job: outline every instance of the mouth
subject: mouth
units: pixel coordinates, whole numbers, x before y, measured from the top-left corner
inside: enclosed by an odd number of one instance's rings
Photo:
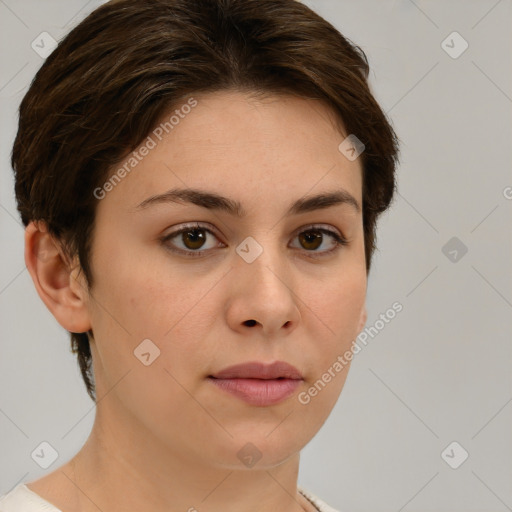
[[[279,361],[270,364],[255,362],[244,363],[226,368],[207,377],[217,388],[252,405],[259,406],[267,406],[279,403],[291,396],[303,381],[302,375],[297,368],[283,361]]]

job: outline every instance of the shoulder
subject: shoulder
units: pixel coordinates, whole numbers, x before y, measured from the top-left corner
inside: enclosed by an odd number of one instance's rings
[[[0,512],[61,512],[61,511],[31,490],[23,483],[16,486],[10,491],[0,496]]]
[[[314,494],[299,486],[298,487],[298,491],[311,503],[317,508],[319,512],[342,512],[333,508]]]

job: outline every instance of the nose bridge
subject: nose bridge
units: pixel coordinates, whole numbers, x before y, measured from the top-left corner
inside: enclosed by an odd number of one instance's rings
[[[284,246],[277,230],[270,230],[266,231],[262,229],[253,232],[240,242],[235,249],[237,254],[234,260],[234,267],[231,273],[232,289],[235,293],[230,297],[228,311],[228,321],[234,330],[242,329],[245,334],[248,327],[254,327],[254,322],[258,323],[265,337],[269,338],[277,335],[281,332],[289,334],[299,325],[301,316],[299,307],[293,290],[293,270],[289,262],[289,249]]]
[[[283,301],[289,299],[291,292],[288,282],[290,277],[287,268],[287,258],[286,249],[281,248],[276,238],[277,230],[269,230],[253,236],[247,236],[237,248],[237,253],[243,261],[239,262],[243,273],[249,275],[247,282],[253,293],[261,298],[261,293],[268,300],[280,302],[276,306],[283,305]]]

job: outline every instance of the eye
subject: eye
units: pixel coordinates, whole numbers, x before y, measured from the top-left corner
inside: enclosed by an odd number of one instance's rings
[[[302,247],[305,248],[307,253],[314,253],[307,255],[314,258],[323,257],[341,249],[342,246],[348,245],[348,240],[342,235],[336,231],[318,226],[312,225],[300,231],[297,235],[298,238]],[[326,250],[316,250],[323,245],[330,245],[331,248]],[[325,234],[330,241],[330,244],[326,243]]]
[[[161,241],[164,245],[168,245],[170,250],[176,252],[186,254],[193,257],[202,255],[205,250],[198,251],[198,249],[202,249],[208,238],[208,234],[215,237],[213,231],[197,223],[186,226],[165,236]],[[183,247],[176,249],[170,246],[176,247],[177,242],[182,244]],[[171,244],[167,243],[175,239],[179,239]]]
[[[193,224],[187,225],[163,237],[161,241],[169,250],[189,256],[193,257],[197,257],[215,247],[215,245],[207,247],[207,242],[210,236],[217,238],[214,232],[210,229],[197,223]],[[298,238],[301,245],[299,249],[303,248],[308,255],[314,258],[325,256],[338,250],[349,243],[343,236],[336,231],[322,227],[313,225],[301,230],[293,238]],[[325,250],[319,250],[317,248],[328,245],[332,248]],[[331,240],[330,244],[327,244],[325,234]]]

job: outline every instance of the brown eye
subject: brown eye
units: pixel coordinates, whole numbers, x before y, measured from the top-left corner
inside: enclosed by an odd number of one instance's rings
[[[194,250],[200,249],[204,244],[206,240],[205,229],[187,229],[181,232],[181,240],[185,246],[189,249]]]
[[[161,241],[169,250],[186,256],[197,257],[202,255],[215,247],[220,247],[219,243],[226,247],[222,242],[208,246],[208,238],[218,239],[213,231],[205,227],[195,223],[194,225],[186,226],[165,236]],[[296,248],[306,253],[308,257],[317,258],[330,255],[349,243],[345,238],[336,231],[320,227],[310,226],[298,234],[294,238],[299,240],[300,246]],[[324,245],[328,246],[323,250],[318,250]],[[330,238],[331,243],[328,242]]]
[[[306,231],[299,234],[299,238],[303,247],[309,250],[316,250],[321,244],[323,240],[323,235],[318,231]]]
[[[191,226],[186,226],[165,236],[161,241],[165,245],[172,251],[192,256],[200,256],[203,252],[207,252],[211,248],[217,247],[210,241],[210,247],[208,247],[208,239],[211,238],[215,239],[217,238],[213,232],[209,229],[200,225],[193,225]]]
[[[297,235],[300,245],[299,249],[304,249],[308,256],[315,258],[326,256],[335,252],[343,246],[348,245],[348,241],[336,231],[320,227],[310,226],[308,229],[304,230]],[[327,244],[329,247],[328,240],[331,239],[330,247],[325,250],[318,250],[321,246]]]

